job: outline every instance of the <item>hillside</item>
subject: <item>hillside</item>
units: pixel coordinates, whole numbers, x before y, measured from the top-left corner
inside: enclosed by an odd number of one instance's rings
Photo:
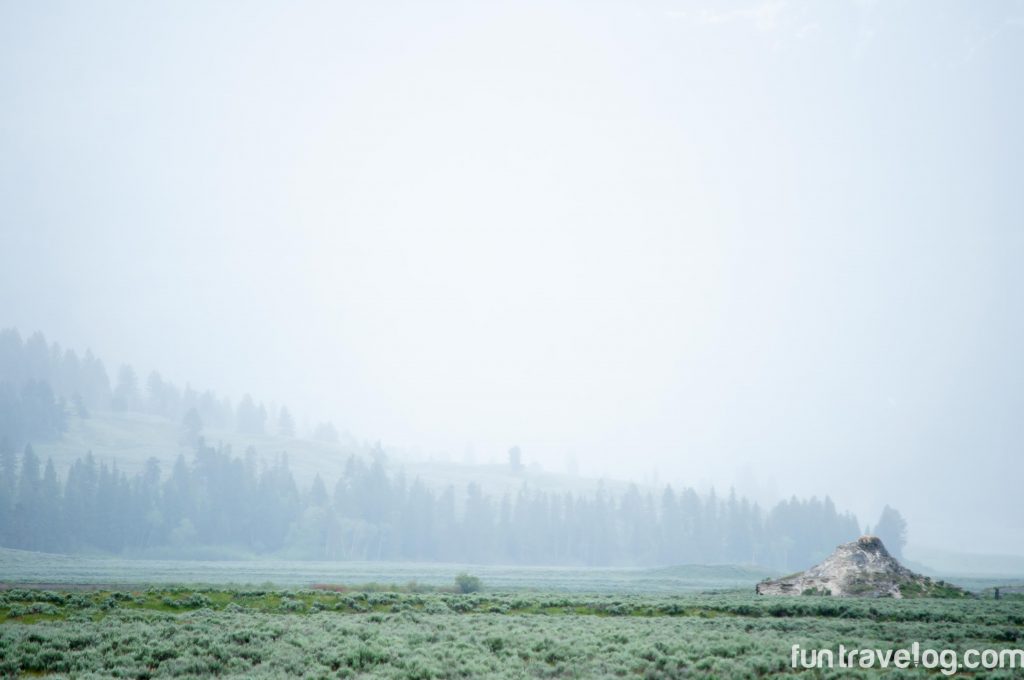
[[[98,460],[116,464],[130,476],[141,470],[148,458],[157,458],[166,469],[180,455],[191,456],[195,447],[181,443],[181,425],[163,416],[134,412],[94,411],[87,419],[69,414],[66,431],[60,438],[32,443],[41,458],[52,457],[59,470],[64,468],[90,450]],[[290,467],[298,480],[305,485],[318,473],[326,479],[335,479],[342,473],[347,456],[361,453],[358,447],[269,434],[254,435],[218,428],[204,428],[203,435],[209,444],[230,446],[237,455],[252,447],[259,457],[269,460],[283,453],[287,453]]]
[[[157,459],[165,473],[180,454],[191,460],[199,435],[212,447],[229,447],[234,455],[243,456],[250,448],[269,466],[286,452],[290,469],[300,486],[307,486],[317,474],[330,486],[344,473],[347,461],[354,455],[367,460],[384,451],[388,471],[439,489],[452,485],[461,494],[471,481],[490,494],[516,493],[526,481],[532,489],[575,493],[592,492],[603,486],[610,491],[623,491],[629,484],[552,474],[525,465],[514,471],[507,464],[465,464],[434,460],[361,441],[339,432],[330,421],[300,428],[286,406],[265,403],[247,394],[235,401],[211,390],[178,385],[152,370],[144,379],[130,366],[122,365],[112,377],[103,361],[87,350],[83,355],[50,342],[38,331],[24,339],[16,329],[0,330],[0,440],[18,449],[31,442],[42,461],[51,458],[61,474],[78,458],[91,451],[98,462],[114,465],[130,476],[142,470],[147,459]]]
[[[64,470],[76,459],[90,451],[100,461],[115,464],[130,476],[142,470],[147,459],[156,458],[167,471],[180,454],[190,460],[195,448],[181,442],[181,425],[163,416],[144,413],[105,411],[93,411],[86,419],[70,413],[67,418],[67,429],[60,437],[32,444],[41,459],[52,458],[58,470]],[[516,493],[526,482],[532,489],[578,493],[595,491],[600,487],[617,492],[624,490],[630,483],[619,480],[599,480],[564,474],[554,474],[527,467],[514,471],[504,464],[473,464],[412,458],[399,451],[387,450],[389,471],[393,473],[403,472],[410,480],[417,479],[437,490],[452,484],[460,495],[469,483],[474,483],[490,494]],[[318,473],[328,486],[343,475],[349,456],[370,457],[375,448],[368,444],[324,442],[302,437],[285,437],[275,434],[246,434],[229,429],[207,427],[202,432],[208,444],[229,446],[237,456],[251,447],[259,458],[269,463],[282,454],[287,454],[290,469],[301,486],[307,486]]]
[[[655,487],[551,473],[522,463],[513,450],[508,463],[467,464],[419,458],[340,434],[330,421],[302,427],[286,407],[245,395],[236,401],[215,392],[176,385],[153,370],[143,382],[130,366],[121,366],[112,384],[102,361],[88,351],[80,357],[35,333],[24,342],[16,330],[0,331],[0,546],[34,550],[160,556],[255,556],[339,560],[417,560],[486,563],[624,566],[653,566],[690,563],[771,565],[781,570],[809,563],[859,531],[855,516],[837,509],[828,496],[786,500],[766,509],[737,494],[702,493],[686,485]]]

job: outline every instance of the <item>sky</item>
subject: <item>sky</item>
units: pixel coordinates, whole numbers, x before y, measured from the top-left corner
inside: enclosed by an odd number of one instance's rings
[[[572,457],[582,473],[738,490],[762,499],[826,494],[870,524],[888,502],[908,517],[911,544],[1022,553],[1024,417],[1024,271],[1024,3],[1018,2],[257,2],[17,2],[0,0],[0,324],[99,354],[113,368],[121,362],[217,392],[285,403],[308,424],[329,418],[356,436],[415,454],[500,459],[516,443],[527,461],[560,471]]]

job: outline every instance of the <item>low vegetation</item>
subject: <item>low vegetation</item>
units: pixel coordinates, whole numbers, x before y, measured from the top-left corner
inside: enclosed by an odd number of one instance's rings
[[[163,588],[128,591],[65,591],[13,589],[0,594],[0,673],[149,678],[230,675],[241,677],[324,677],[451,678],[480,677],[761,677],[789,673],[790,645],[898,646],[916,638],[941,647],[1019,647],[1024,639],[1024,609],[1020,600],[862,600],[819,597],[767,598],[741,593],[670,596],[633,596],[479,592],[473,593],[335,589]]]
[[[479,577],[474,576],[464,572],[459,574],[455,578],[455,584],[457,591],[465,594],[477,592],[482,589],[482,583]]]

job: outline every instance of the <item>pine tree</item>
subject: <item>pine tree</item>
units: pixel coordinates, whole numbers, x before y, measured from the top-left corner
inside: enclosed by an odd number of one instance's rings
[[[886,504],[874,529],[875,535],[880,538],[890,554],[897,559],[901,559],[903,550],[906,543],[907,524],[900,512]]]
[[[334,444],[339,441],[339,435],[333,423],[329,422],[320,423],[314,430],[314,439],[322,442]]]
[[[179,442],[183,445],[193,447],[198,446],[201,440],[203,427],[203,422],[196,408],[192,407],[186,413],[182,421],[181,432]]]
[[[328,497],[325,486],[319,474],[316,474],[313,481],[310,489],[309,502],[313,507],[322,507],[328,504]]]
[[[42,549],[48,551],[58,551],[62,547],[63,539],[63,533],[61,523],[61,495],[55,467],[52,458],[48,458],[45,467],[39,491],[38,508],[40,522],[39,531],[39,544]]]
[[[118,376],[117,384],[113,392],[111,406],[117,411],[126,411],[137,410],[139,402],[138,380],[134,369],[129,365],[122,365],[119,371]]]
[[[292,438],[295,434],[295,428],[294,421],[287,407],[282,407],[278,419],[278,432],[280,436],[287,438]]]
[[[32,550],[40,547],[41,524],[40,491],[41,484],[40,469],[40,462],[30,444],[25,447],[21,461],[14,515],[15,543],[18,547]]]
[[[151,371],[147,379],[147,403],[149,411],[156,414],[162,414],[166,412],[167,405],[166,400],[166,385],[158,371]]]
[[[13,527],[13,517],[15,502],[16,478],[17,465],[13,446],[6,437],[1,437],[0,442],[0,545],[10,545],[13,538],[10,534]]]
[[[236,414],[236,426],[238,431],[243,434],[256,435],[263,433],[266,416],[266,411],[262,404],[258,408],[250,395],[246,394],[239,403]]]
[[[519,446],[514,446],[508,450],[508,463],[511,471],[517,473],[521,471],[523,467],[521,450]]]

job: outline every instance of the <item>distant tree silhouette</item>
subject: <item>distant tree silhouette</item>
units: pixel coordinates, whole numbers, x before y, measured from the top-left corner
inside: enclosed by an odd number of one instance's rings
[[[288,438],[294,437],[295,433],[295,426],[294,421],[287,407],[282,407],[278,419],[278,433],[282,436]]]
[[[876,536],[880,538],[888,550],[894,557],[901,559],[903,551],[907,541],[907,524],[900,512],[886,504],[883,510],[874,530]]]
[[[246,394],[239,403],[235,416],[236,426],[239,432],[246,434],[263,434],[266,420],[266,411],[262,404],[257,407],[250,395]]]
[[[324,442],[334,444],[339,442],[339,434],[333,423],[328,421],[317,425],[313,433],[314,439]]]
[[[521,448],[518,446],[514,446],[508,450],[508,461],[510,469],[514,472],[519,472],[523,469]]]
[[[111,404],[112,408],[117,411],[137,410],[140,402],[138,386],[138,380],[134,369],[128,365],[122,365],[118,373],[117,383],[114,389]]]
[[[199,442],[203,428],[203,422],[196,408],[193,407],[188,410],[183,418],[180,443],[189,446],[196,446]]]

